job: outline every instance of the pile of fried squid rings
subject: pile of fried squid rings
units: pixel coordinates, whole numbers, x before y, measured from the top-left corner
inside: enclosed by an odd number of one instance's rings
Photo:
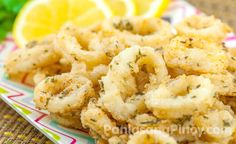
[[[232,32],[231,28],[212,16],[199,15],[189,17],[174,26],[163,20],[157,18],[125,17],[117,17],[100,22],[87,28],[79,28],[70,23],[64,25],[58,33],[46,37],[42,40],[29,42],[26,46],[11,53],[5,64],[5,71],[12,80],[19,80],[27,74],[30,80],[35,84],[34,95],[34,101],[37,108],[47,110],[52,118],[62,125],[77,129],[87,129],[92,137],[96,139],[97,144],[196,144],[236,144],[236,136],[236,50],[225,47],[223,41],[227,34]]]

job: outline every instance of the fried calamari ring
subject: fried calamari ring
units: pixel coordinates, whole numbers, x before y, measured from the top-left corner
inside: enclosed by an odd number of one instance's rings
[[[108,71],[108,66],[106,65],[99,65],[95,66],[92,70],[88,70],[86,64],[84,63],[73,63],[72,66],[71,73],[85,76],[86,77],[92,81],[93,83],[94,88],[100,87],[99,86],[99,80],[100,80],[102,76],[106,75],[106,74]]]
[[[130,136],[129,140],[127,144],[158,144],[156,143],[161,144],[177,144],[177,143],[174,138],[173,138],[166,133],[158,130],[145,130],[137,132]]]
[[[91,100],[86,108],[83,109],[81,113],[81,122],[84,128],[88,128],[93,131],[97,133],[100,137],[106,140],[115,135],[112,129],[117,128],[115,129],[120,129],[116,126],[116,122],[110,118],[108,116],[102,109],[96,106],[96,102],[93,101],[95,100]]]
[[[63,114],[72,113],[81,110],[84,105],[88,102],[88,99],[95,96],[93,88],[92,83],[90,80],[85,77],[68,73],[58,75],[46,78],[46,79],[42,81],[35,87],[34,94],[34,101],[36,105],[37,108],[44,109],[48,110],[51,113],[57,113],[63,115]]]
[[[185,75],[183,74],[188,75],[199,75],[199,73],[191,71],[186,71],[182,69],[178,68],[169,68],[168,66],[168,72],[171,78],[175,78],[181,75]]]
[[[221,20],[217,19],[213,16],[206,16],[194,15],[192,16],[187,18],[182,21],[178,24],[176,26],[177,31],[179,35],[185,35],[190,37],[194,37],[204,39],[210,41],[221,42],[226,36],[226,34],[232,32],[232,30],[228,25],[224,24]]]
[[[67,34],[61,33],[57,35],[57,41],[60,41],[61,45],[60,44],[61,50],[61,52],[65,58],[72,62],[71,63],[75,61],[80,62],[84,62],[90,69],[97,65],[102,64],[108,64],[109,61],[106,55],[103,51],[104,50],[96,49],[90,49],[82,47],[77,41],[75,37]]]
[[[232,74],[229,72],[224,72],[226,73],[218,74],[205,74],[201,75],[203,76],[210,79],[213,84],[215,85],[216,89],[216,93],[217,95],[226,96],[236,96],[236,77]]]
[[[116,17],[111,19],[104,22],[102,27],[102,31],[113,31],[114,35],[116,35],[119,37],[125,37],[126,41],[125,43],[129,45],[133,45],[148,46],[156,48],[159,48],[166,44],[171,39],[173,35],[172,30],[170,24],[158,18],[142,18],[138,17],[126,18]]]
[[[145,102],[147,106],[153,113],[156,117],[161,118],[179,118],[184,116],[185,115],[191,115],[196,111],[202,111],[206,109],[207,107],[212,105],[213,101],[214,93],[215,95],[214,87],[211,83],[210,80],[201,76],[188,76],[182,75],[172,80],[166,84],[162,84],[156,89],[152,90],[145,94]],[[201,107],[198,106],[201,105]]]
[[[131,119],[128,120],[129,127],[134,128],[132,129],[138,128],[142,128],[142,129],[150,127],[157,127],[160,121],[159,119],[154,116],[150,114],[144,113],[145,114],[136,115],[135,118]]]
[[[190,115],[182,117],[181,118],[172,120],[168,119],[160,119],[148,113],[143,113],[145,114],[136,115],[136,117],[128,120],[128,127],[132,133],[133,133],[140,130],[148,130],[153,129],[162,130],[166,132],[171,134],[178,142],[185,140],[187,140],[192,141],[195,137],[195,135],[191,133],[182,132],[181,129],[182,128],[188,128],[192,126],[191,117]],[[183,127],[178,127],[181,125]]]
[[[127,144],[128,139],[128,135],[122,135],[118,136],[114,136],[108,139],[108,143],[111,144]]]
[[[106,76],[102,77],[100,86],[104,88],[104,91],[101,92],[101,101],[104,106],[108,112],[110,112],[114,119],[121,121],[125,121],[137,113],[137,111],[142,112],[139,108],[144,109],[140,105],[144,105],[144,100],[141,92],[138,91],[136,81],[133,75],[139,72],[143,68],[149,74],[149,78],[155,79],[155,82],[159,83],[164,80],[168,78],[168,73],[163,59],[161,55],[152,48],[148,47],[141,47],[135,46],[130,48],[123,50],[120,54],[113,58],[112,62],[110,63],[109,70]],[[136,101],[129,101],[128,97],[141,97]]]
[[[57,52],[67,59],[72,63],[75,61],[80,62],[85,62],[89,69],[97,65],[102,64],[107,64],[110,62],[109,61],[106,55],[103,51],[102,49],[94,49],[99,47],[90,46],[90,44],[93,45],[98,44],[98,41],[95,39],[90,40],[89,42],[85,42],[80,39],[82,37],[77,35],[80,35],[78,34],[84,35],[80,33],[79,32],[81,31],[77,30],[78,32],[76,34],[72,33],[73,34],[66,32],[63,31],[58,34],[54,42],[56,46],[55,48]],[[87,34],[86,31],[85,34]]]
[[[134,133],[140,130],[158,129],[160,129],[165,130],[171,126],[172,122],[168,120],[162,120],[157,118],[153,115],[148,113],[142,113],[144,114],[139,114],[134,117],[135,118],[130,119],[127,121],[128,125],[128,127],[132,133]]]
[[[228,70],[232,72],[236,72],[236,49],[234,48],[228,48],[227,51],[228,51],[227,54],[229,63]]]
[[[99,49],[103,50],[106,55],[109,59],[111,61],[113,57],[117,55],[123,50],[131,46],[125,43],[126,42],[125,37],[119,37],[115,35],[115,36],[100,38],[93,39],[91,42],[91,47],[95,47],[95,49]]]
[[[90,76],[90,78],[95,85],[98,85],[98,81],[102,78],[101,77],[106,75],[108,71],[108,66],[106,65],[99,65],[95,67],[94,66],[93,70],[91,70],[89,74]]]
[[[74,115],[63,115],[52,113],[50,113],[50,117],[54,120],[61,125],[65,126],[66,127],[77,129],[81,129],[82,127],[82,125],[80,121],[80,111],[77,111],[79,112],[72,114]]]
[[[71,23],[66,23],[60,30],[58,34],[58,35],[63,34],[69,35],[75,37],[78,43],[81,45],[82,49],[89,50],[91,50],[89,46],[90,40],[97,37],[97,34],[93,32],[89,29],[80,28]],[[54,42],[55,47],[55,51],[62,55],[63,55],[63,41],[58,41],[58,39],[55,39]]]
[[[30,72],[38,68],[47,66],[55,63],[59,61],[60,57],[55,52],[53,48],[53,45],[52,40],[54,37],[55,36],[50,36],[48,37],[47,37],[43,40],[39,42],[32,42],[28,44],[29,45],[24,48],[18,49],[9,55],[10,56],[6,59],[5,66],[6,73],[10,74],[8,75],[13,75],[21,73],[25,73]]]
[[[231,140],[235,130],[236,130],[236,117],[232,110],[231,110],[229,106],[227,106],[222,103],[218,101],[217,101],[215,105],[209,110],[202,114],[194,117],[194,124],[198,127],[204,129],[204,132],[202,136],[201,137],[206,140],[204,141],[212,142],[216,142],[223,143],[223,141],[228,141],[224,143],[228,143]],[[211,129],[213,128],[214,130]]]
[[[58,64],[54,64],[46,67],[39,68],[36,70],[33,80],[34,78],[34,83],[37,84],[41,81],[45,79],[46,77],[51,76],[52,76],[64,73],[69,72],[71,68],[70,69],[70,65]]]
[[[93,44],[94,47],[101,47],[95,49],[103,49],[107,56],[111,59],[115,56],[120,52],[126,48],[128,48],[134,45],[148,46],[152,46],[155,45],[157,49],[161,49],[161,47],[165,42],[170,40],[171,35],[172,35],[169,28],[167,23],[167,27],[164,26],[166,22],[160,20],[156,18],[151,18],[147,19],[141,18],[120,18],[116,17],[118,18],[113,18],[97,25],[93,29],[97,32],[98,36],[96,44]],[[134,29],[129,29],[126,27],[128,27],[126,23],[134,24]],[[138,29],[142,27],[142,30]],[[165,33],[167,35],[162,35]],[[166,28],[161,28],[164,27]],[[170,38],[165,38],[168,37]]]
[[[95,143],[98,144],[108,144],[107,140],[104,139],[94,131],[90,129],[89,130],[89,134],[94,140],[95,138]]]
[[[236,97],[232,96],[219,96],[219,100],[221,101],[226,105],[230,106],[234,112],[235,114],[236,112],[236,105],[235,100],[236,102]]]
[[[84,76],[88,78],[89,78],[89,73],[87,69],[87,67],[85,63],[79,63],[76,62],[72,63],[71,73],[70,71],[70,73]]]
[[[187,71],[198,73],[220,73],[224,71],[225,71],[228,66],[228,59],[226,53],[215,44],[199,39],[195,38],[181,37],[177,37],[171,40],[170,44],[164,48],[164,58],[166,63],[168,67],[173,68],[179,68],[184,70]]]
[[[25,73],[12,74],[8,74],[8,78],[12,81],[16,81],[15,82],[24,84],[31,87],[35,86],[34,79],[35,73],[36,75],[36,70],[33,70],[33,71]]]
[[[170,134],[179,142],[186,141],[191,141],[195,139],[197,135],[198,134],[193,133],[189,133],[189,131],[182,131],[183,129],[181,128],[191,128],[193,125],[191,118],[191,115],[184,115],[183,117],[176,119],[160,119],[156,117],[149,113],[143,113],[145,114],[136,115],[136,117],[128,120],[128,127],[132,133],[133,133],[140,130],[148,130],[152,129],[161,130]]]

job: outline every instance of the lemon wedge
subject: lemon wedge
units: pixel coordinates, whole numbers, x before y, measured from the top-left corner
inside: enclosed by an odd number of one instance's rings
[[[145,17],[160,17],[164,11],[167,7],[169,3],[170,0],[130,0],[134,3],[136,10],[136,15],[142,16]]]
[[[27,3],[22,9],[16,19],[13,29],[13,36],[15,40],[19,47],[23,47],[28,41],[40,39],[45,36],[49,34],[57,32],[60,28],[65,22],[71,22],[81,27],[90,25],[104,19],[104,18],[109,17],[112,15],[110,11],[106,6],[102,7],[98,4],[97,0],[40,0],[32,0]]]
[[[101,0],[100,4],[101,3],[104,3],[109,8],[112,13],[112,16],[134,16],[135,14],[135,6],[132,0]]]

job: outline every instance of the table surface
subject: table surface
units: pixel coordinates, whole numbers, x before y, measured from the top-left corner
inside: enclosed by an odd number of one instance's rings
[[[52,142],[41,133],[12,109],[0,99],[0,143],[13,144],[51,144]],[[208,14],[209,15],[214,15],[222,20],[227,23],[236,31],[236,0],[224,0],[224,3],[222,3],[222,0],[186,0],[188,1],[202,11]]]

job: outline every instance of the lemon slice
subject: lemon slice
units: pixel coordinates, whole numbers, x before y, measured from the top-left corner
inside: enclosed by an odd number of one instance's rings
[[[104,3],[109,8],[112,13],[112,16],[134,16],[135,14],[135,6],[133,2],[131,1],[133,0],[101,0],[100,3]]]
[[[19,14],[14,24],[13,31],[13,36],[17,43],[19,47],[23,47],[28,41],[33,40],[37,40],[49,34],[57,32],[64,23],[70,21],[77,25],[82,27],[90,25],[112,15],[110,11],[106,6],[102,6],[98,5],[98,0],[32,0],[27,3],[22,9]]]
[[[134,4],[136,8],[136,15],[142,16],[145,17],[160,17],[164,11],[167,7],[169,3],[170,0],[131,0]]]

